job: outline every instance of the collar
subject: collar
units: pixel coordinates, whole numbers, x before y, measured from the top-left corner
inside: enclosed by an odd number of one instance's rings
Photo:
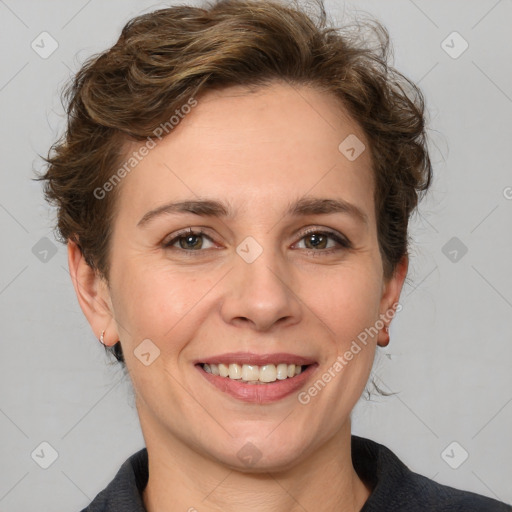
[[[393,452],[383,445],[369,439],[352,435],[351,440],[352,461],[355,469],[359,476],[373,490],[360,512],[422,512],[426,510],[449,510],[453,512],[470,512],[474,511],[499,512],[511,512],[512,508],[504,503],[469,492],[455,489],[435,482],[410,470]],[[115,477],[105,489],[99,493],[90,505],[81,512],[147,512],[143,504],[142,493],[148,481],[148,450],[144,448],[135,453],[124,462]]]

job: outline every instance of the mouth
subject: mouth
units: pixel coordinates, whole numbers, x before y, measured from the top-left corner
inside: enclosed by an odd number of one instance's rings
[[[268,364],[260,366],[251,364],[224,363],[216,364],[211,364],[203,363],[201,366],[204,371],[210,374],[233,380],[237,380],[243,383],[252,384],[266,384],[275,382],[278,380],[284,380],[289,379],[301,374],[309,365],[299,365],[282,363],[274,364]]]
[[[197,362],[195,366],[205,378],[219,390],[242,401],[262,404],[276,401],[286,397],[300,389],[312,375],[318,366],[316,362],[301,357],[288,354],[262,355],[241,354],[237,353],[211,358],[206,361]]]

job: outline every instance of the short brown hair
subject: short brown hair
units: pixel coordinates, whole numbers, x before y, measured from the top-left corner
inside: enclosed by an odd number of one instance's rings
[[[378,21],[371,20],[339,28],[329,26],[322,0],[316,1],[319,9],[316,17],[297,6],[285,5],[275,0],[219,0],[203,7],[174,6],[132,18],[125,26],[116,44],[109,49],[88,59],[64,91],[68,120],[67,129],[62,138],[52,146],[46,159],[48,166],[46,173],[37,179],[45,180],[45,198],[58,207],[57,238],[65,244],[69,239],[77,243],[88,264],[109,281],[109,246],[119,186],[100,201],[94,191],[105,184],[126,156],[126,143],[145,140],[190,98],[214,88],[242,85],[258,87],[282,80],[292,85],[307,85],[335,96],[362,128],[370,144],[375,184],[375,205],[379,245],[386,279],[391,277],[401,258],[408,253],[408,220],[421,195],[430,186],[432,171],[426,143],[424,98],[418,87],[388,64],[391,50],[387,31]],[[113,351],[118,360],[123,361],[121,348],[118,342]]]

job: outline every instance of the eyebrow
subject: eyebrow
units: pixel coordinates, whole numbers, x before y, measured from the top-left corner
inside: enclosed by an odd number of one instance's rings
[[[197,200],[186,200],[165,204],[148,212],[141,218],[137,224],[138,227],[142,227],[149,223],[152,219],[162,215],[191,213],[202,216],[224,218],[233,218],[236,212],[232,210],[230,206],[219,201],[207,199],[201,199]],[[304,197],[288,205],[285,216],[300,216],[341,213],[349,215],[368,226],[369,222],[368,216],[357,206],[345,200],[337,198],[326,198]]]

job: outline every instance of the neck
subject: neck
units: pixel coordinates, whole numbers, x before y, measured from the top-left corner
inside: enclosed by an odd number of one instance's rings
[[[371,493],[371,489],[359,478],[352,465],[350,419],[333,438],[313,454],[292,468],[286,471],[259,473],[248,473],[231,469],[201,455],[180,443],[173,442],[162,444],[160,436],[152,436],[144,432],[149,459],[149,481],[142,495],[147,512],[156,512],[178,510],[208,512],[247,512],[251,511],[270,512],[315,510],[345,512],[359,512]]]

